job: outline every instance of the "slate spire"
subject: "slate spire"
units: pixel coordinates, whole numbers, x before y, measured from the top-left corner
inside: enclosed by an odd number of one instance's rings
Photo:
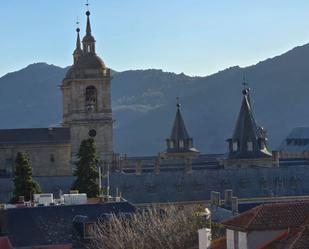
[[[176,106],[177,108],[173,126],[172,131],[170,136],[171,137],[166,140],[167,144],[167,152],[189,152],[191,151],[198,152],[193,146],[193,140],[189,135],[186,128],[180,109],[181,106],[179,102],[179,98],[177,98],[177,102]]]
[[[81,45],[80,36],[79,31],[80,33],[80,29],[79,26],[76,30],[77,34],[76,47],[73,53],[74,60],[74,64],[75,64],[82,54]]]
[[[86,34],[83,39],[83,50],[85,54],[95,54],[95,40],[91,33],[90,15],[90,11],[88,9],[86,12],[87,19],[86,30]]]
[[[252,110],[250,99],[250,89],[245,85],[243,92],[243,99],[238,117],[232,138],[227,140],[229,144],[229,153],[228,157],[232,159],[249,158],[263,158],[272,156],[267,147],[267,137],[266,132],[263,127],[259,126],[256,121],[253,115]]]

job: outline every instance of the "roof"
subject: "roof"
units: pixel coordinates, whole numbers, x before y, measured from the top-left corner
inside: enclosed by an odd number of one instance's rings
[[[70,143],[70,128],[64,127],[58,127],[54,128],[40,128],[18,129],[0,129],[0,145],[6,145],[27,144],[59,144],[59,143],[63,144]]]
[[[173,126],[172,131],[170,137],[170,139],[176,140],[174,141],[190,139],[190,137],[187,131],[181,114],[180,109],[181,108],[177,108],[177,110]]]
[[[177,110],[170,138],[166,140],[175,142],[173,147],[170,146],[169,141],[168,144],[167,152],[171,153],[178,152],[189,152],[198,153],[199,151],[194,148],[193,145],[193,140],[189,135],[185,126],[185,124],[181,114],[180,108],[180,104],[177,104]],[[181,147],[180,148],[179,141],[183,141],[183,146]]]
[[[228,158],[250,158],[269,157],[273,156],[270,153],[267,148],[263,149],[260,148],[260,140],[267,141],[266,132],[262,127],[258,125],[253,115],[251,105],[250,98],[248,90],[244,90],[243,95],[243,99],[241,107],[236,124],[233,134],[232,138],[230,140],[234,141],[238,141],[238,145],[239,149],[236,151],[231,151]],[[253,147],[252,151],[248,151],[247,146],[247,142],[252,142]]]
[[[293,202],[277,203],[268,204],[264,204],[260,205],[241,214],[229,220],[222,223],[224,226],[233,230],[249,231],[250,230],[276,230],[300,226],[304,224],[306,219],[309,214],[309,201],[297,201]]]
[[[280,151],[300,152],[305,151],[309,151],[309,127],[297,127],[295,128],[294,128],[280,145],[278,149]]]
[[[0,248],[3,249],[13,249],[13,248],[8,238],[9,237],[0,237]]]
[[[0,220],[0,222],[7,219],[7,226],[4,224],[0,224],[6,226],[1,229],[7,231],[7,235],[14,247],[36,246],[49,245],[58,245],[69,244],[77,241],[80,237],[77,230],[75,229],[74,218],[83,216],[87,217],[87,222],[95,222],[109,214],[113,213],[117,214],[122,213],[131,213],[136,211],[136,207],[125,201],[123,202],[118,202],[94,204],[75,205],[65,206],[53,206],[29,208],[19,208],[3,210],[0,211],[0,215],[6,218]]]
[[[257,249],[308,249],[309,247],[309,230],[308,226],[303,226],[297,228],[289,229],[281,233],[281,234],[270,241],[269,241]]]

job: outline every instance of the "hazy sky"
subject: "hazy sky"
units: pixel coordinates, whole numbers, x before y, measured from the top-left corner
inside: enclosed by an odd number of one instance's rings
[[[121,71],[132,69],[158,68],[178,73],[183,72],[190,75],[205,75],[216,72],[230,66],[238,65],[243,66],[254,64],[259,61],[282,53],[294,47],[309,42],[309,0],[148,0],[90,0],[91,19],[93,33],[97,41],[97,52],[110,68]],[[72,63],[72,52],[74,48],[76,36],[75,31],[75,23],[78,16],[81,23],[82,36],[85,29],[85,1],[79,0],[1,0],[0,43],[0,76],[6,73],[20,69],[31,63],[38,62],[44,62],[61,66],[66,66]]]

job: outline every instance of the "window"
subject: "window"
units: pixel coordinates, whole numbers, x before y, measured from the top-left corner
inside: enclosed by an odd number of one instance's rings
[[[87,47],[87,52],[90,53],[91,51],[91,46],[89,44]]]
[[[88,135],[91,137],[95,137],[97,133],[95,129],[91,129],[90,131],[89,129]]]
[[[55,162],[55,159],[54,154],[51,154],[50,157],[50,162]]]
[[[233,142],[232,146],[232,150],[235,151],[239,150],[238,149],[238,142],[236,141],[234,142]]]
[[[250,141],[248,141],[247,144],[247,150],[249,151],[253,151],[253,143]]]
[[[85,93],[86,101],[86,105],[87,111],[91,111],[96,110],[97,106],[97,89],[93,86],[88,86],[86,89],[86,95]]]
[[[182,148],[184,147],[184,141],[183,140],[179,140],[179,147]]]

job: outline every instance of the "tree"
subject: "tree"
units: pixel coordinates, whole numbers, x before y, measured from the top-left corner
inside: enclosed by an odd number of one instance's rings
[[[34,194],[39,193],[41,192],[39,184],[35,181],[33,180],[32,175],[32,169],[29,158],[27,154],[22,152],[18,152],[15,162],[15,170],[14,181],[14,196],[12,200],[13,202],[17,201],[19,196],[24,196],[25,201],[29,201],[33,195]]]
[[[97,165],[98,161],[97,157],[95,144],[94,140],[91,138],[82,141],[77,155],[78,157],[78,161],[76,165],[77,167],[74,174],[77,178],[76,179],[72,186],[72,189],[78,190],[82,193],[86,193],[88,197],[95,197],[99,196],[100,192],[100,188],[98,182],[99,172],[98,174]]]
[[[174,206],[169,206],[165,210],[154,208],[149,208],[143,211],[129,215],[118,215],[114,214],[106,219],[102,219],[94,228],[92,232],[92,238],[87,248],[92,249],[179,249],[198,248],[198,229],[206,226],[206,219],[198,214],[191,208],[187,208],[180,210]]]

